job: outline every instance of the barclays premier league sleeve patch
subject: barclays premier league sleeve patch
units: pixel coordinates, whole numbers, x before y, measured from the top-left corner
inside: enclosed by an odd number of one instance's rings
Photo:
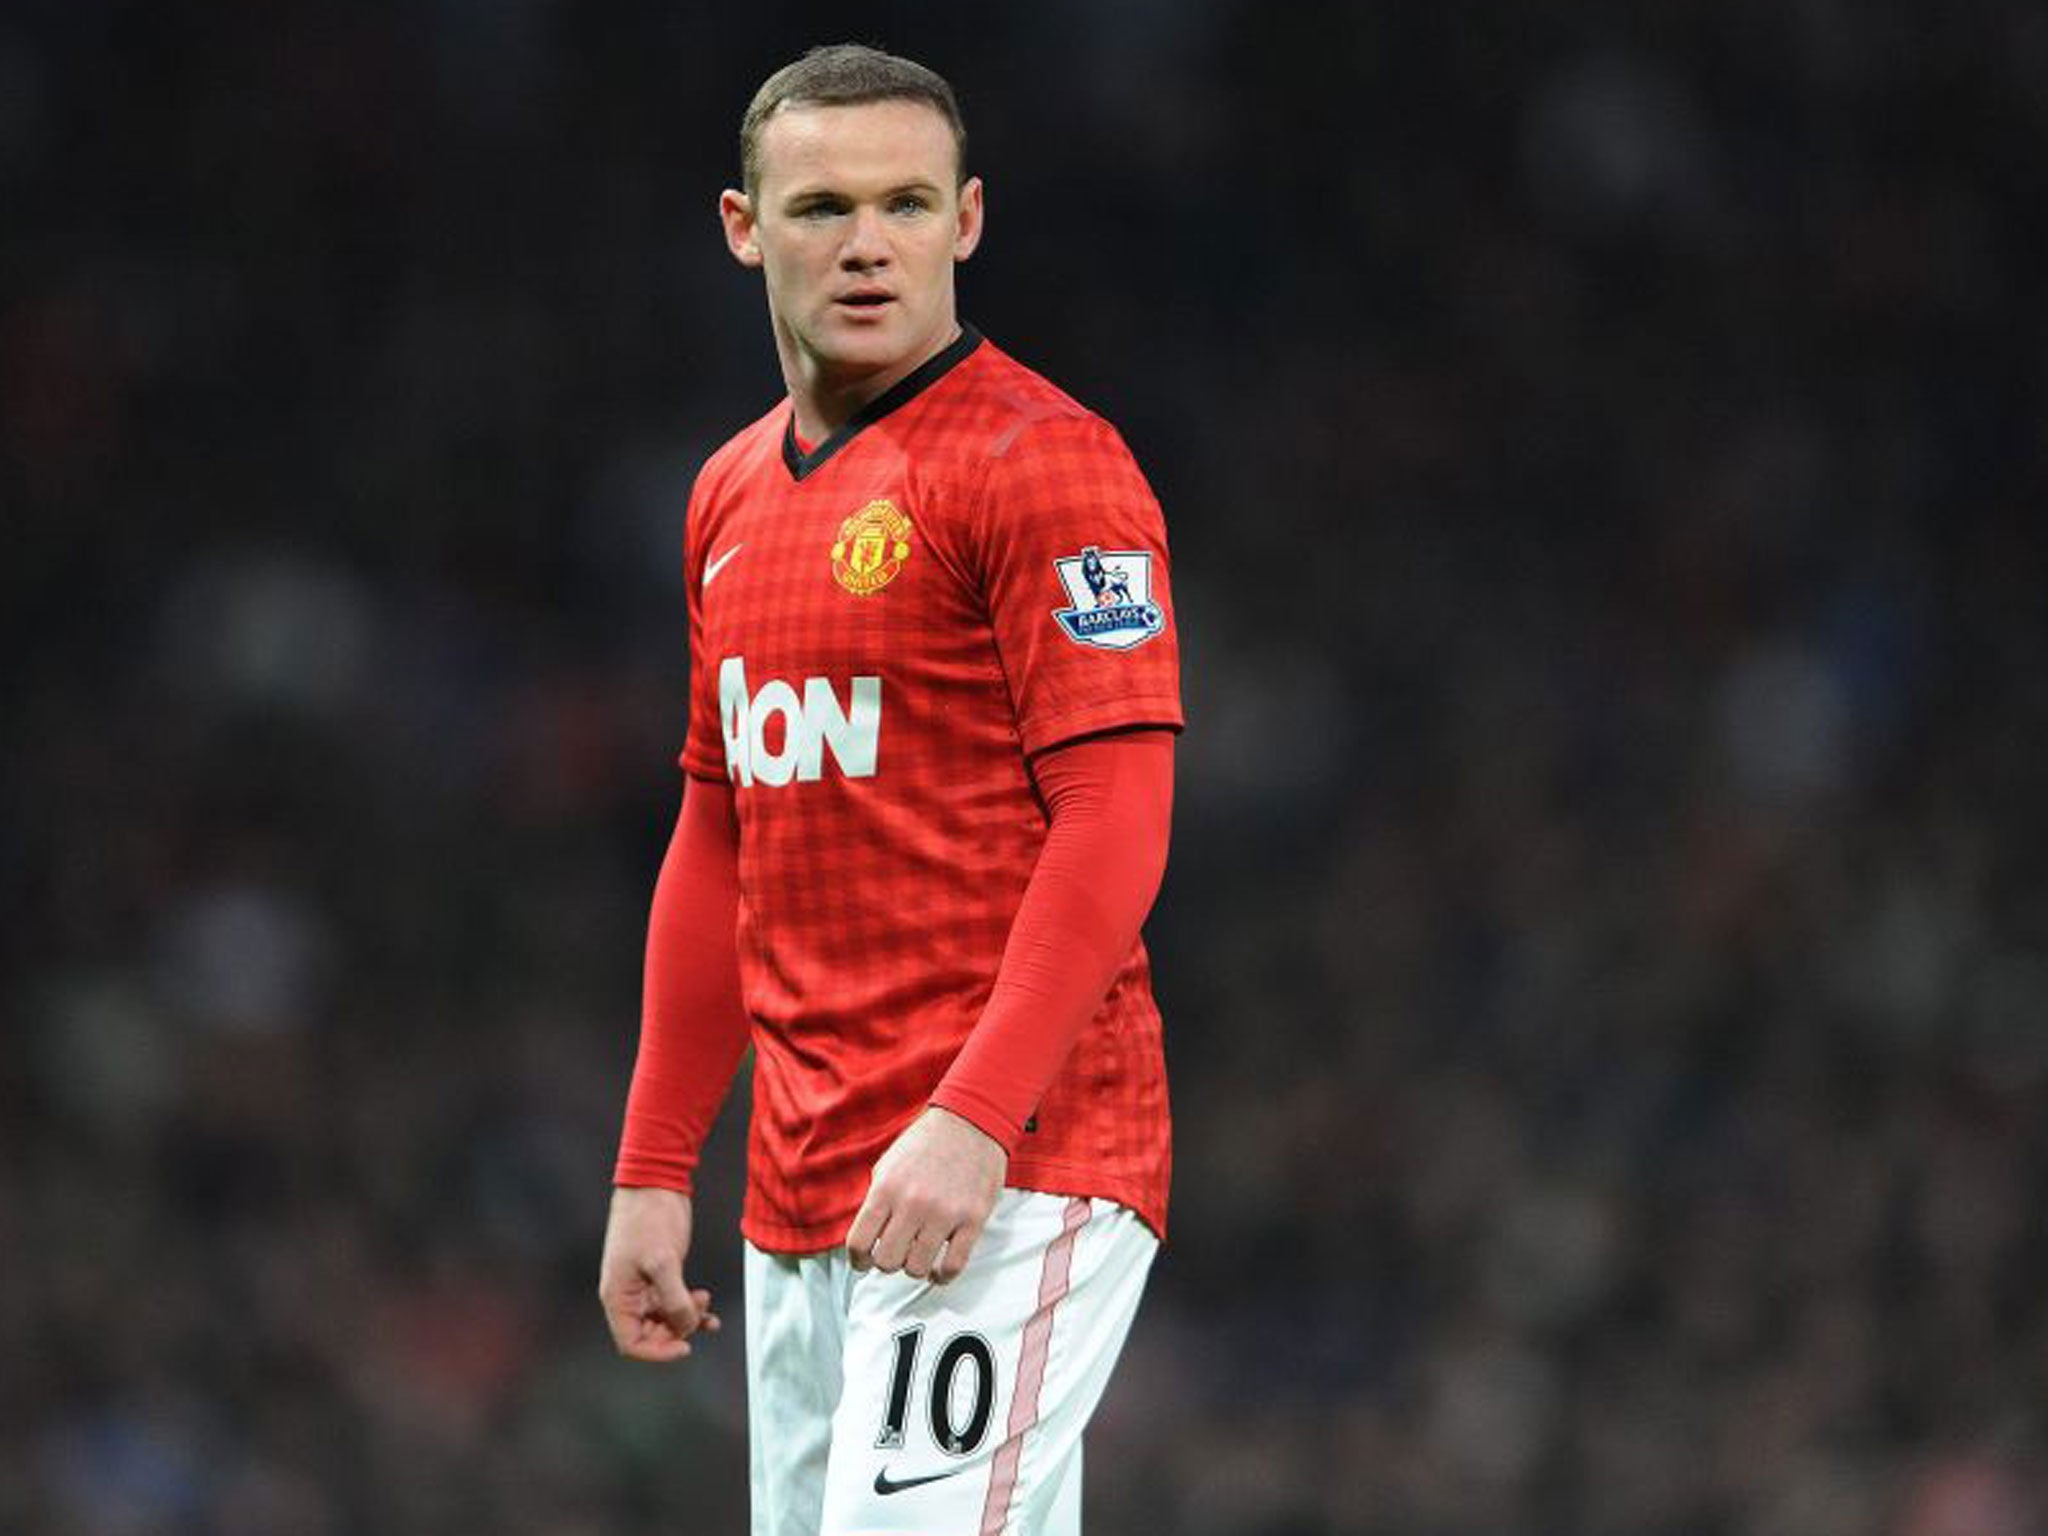
[[[1153,554],[1142,551],[1102,551],[1091,545],[1078,555],[1054,560],[1055,570],[1073,606],[1055,610],[1053,615],[1069,638],[1079,644],[1109,650],[1130,650],[1165,630],[1165,614],[1152,597]]]

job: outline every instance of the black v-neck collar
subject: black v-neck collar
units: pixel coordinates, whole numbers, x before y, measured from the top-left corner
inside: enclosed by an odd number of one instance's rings
[[[856,437],[859,432],[910,401],[963,361],[981,344],[983,337],[971,326],[963,325],[959,337],[859,410],[807,454],[800,450],[795,431],[795,414],[793,408],[784,429],[782,451],[785,464],[792,477],[800,483]]]

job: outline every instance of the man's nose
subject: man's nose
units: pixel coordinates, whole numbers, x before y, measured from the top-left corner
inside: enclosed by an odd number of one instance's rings
[[[863,207],[855,210],[842,251],[842,266],[863,269],[888,263],[891,254],[882,215],[878,209]]]

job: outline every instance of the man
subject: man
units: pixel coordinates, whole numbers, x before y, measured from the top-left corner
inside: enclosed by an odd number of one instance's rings
[[[1180,704],[1163,527],[1156,502],[1114,430],[956,319],[954,269],[979,243],[984,206],[951,88],[926,68],[864,47],[817,49],[764,83],[742,123],[742,186],[719,199],[730,252],[762,275],[787,398],[710,458],[693,489],[685,523],[692,686],[682,809],[652,900],[642,1027],[601,1271],[600,1294],[618,1348],[638,1360],[675,1361],[720,1324],[708,1293],[684,1280],[692,1235],[691,1179],[701,1142],[750,1041],[755,1055],[744,1235],[753,1523],[756,1534],[1078,1532],[1082,1433],[1121,1347],[1164,1225],[1170,1147],[1159,1021],[1138,930],[1164,871]],[[1126,589],[1106,608],[1089,589],[1106,551]]]

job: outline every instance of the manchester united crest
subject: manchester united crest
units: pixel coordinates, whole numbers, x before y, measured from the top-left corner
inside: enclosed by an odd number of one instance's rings
[[[912,521],[887,499],[870,502],[843,522],[830,552],[834,577],[845,590],[858,596],[869,596],[879,591],[895,578],[911,551]]]

